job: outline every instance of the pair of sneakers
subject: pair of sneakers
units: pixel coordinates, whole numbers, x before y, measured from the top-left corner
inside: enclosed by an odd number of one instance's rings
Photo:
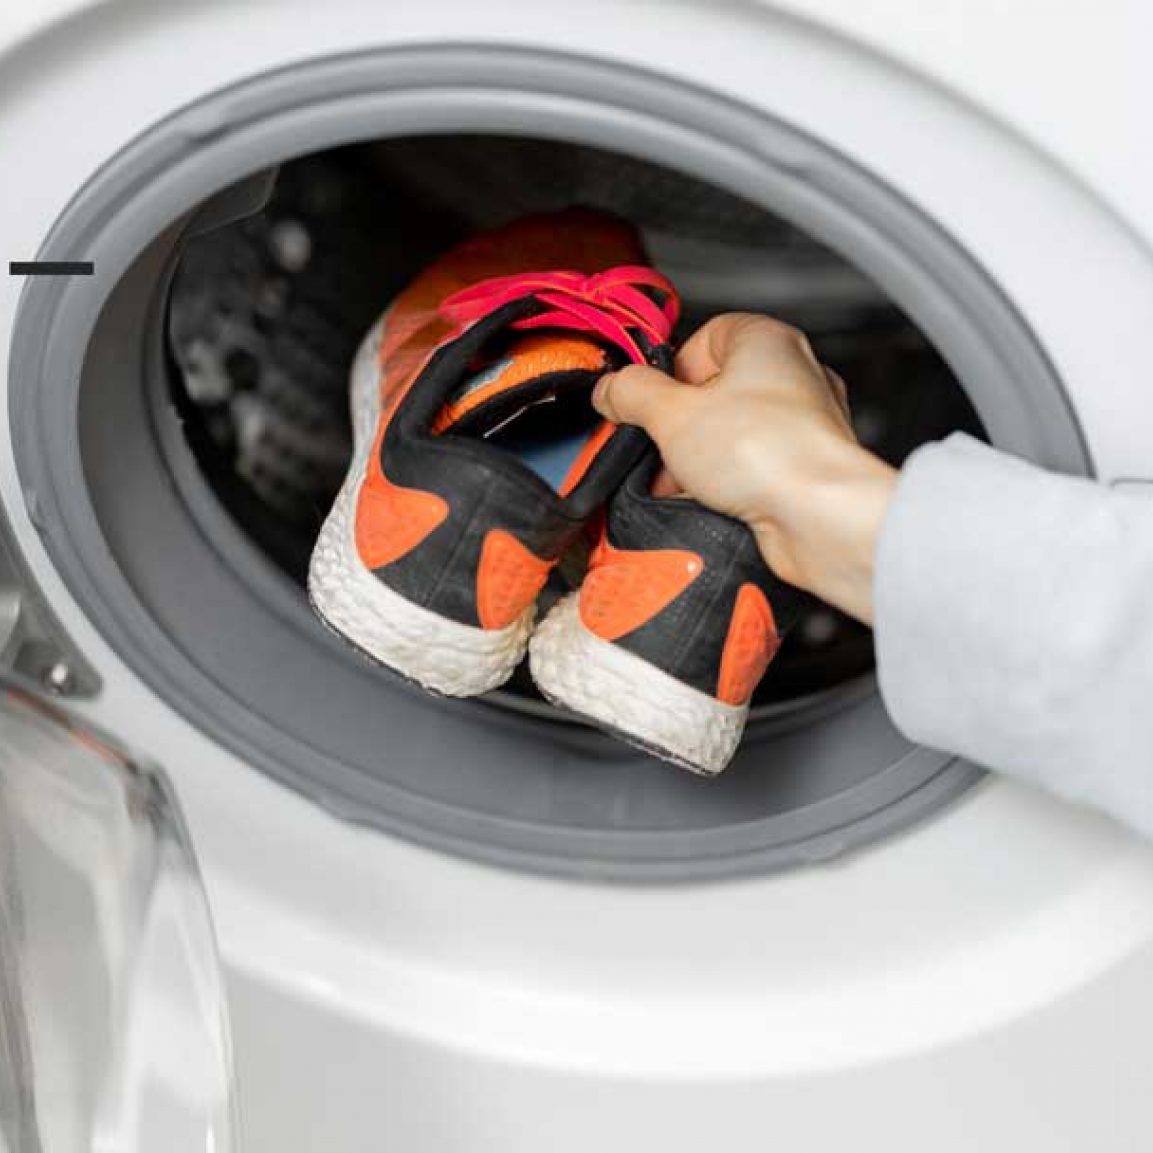
[[[632,361],[671,369],[670,337],[680,307],[673,284],[649,266],[637,233],[623,221],[582,209],[525,219],[466,241],[428,267],[397,297],[364,341],[351,371],[354,459],[312,554],[308,594],[326,624],[372,658],[433,692],[463,698],[501,686],[528,652],[532,675],[544,696],[657,756],[704,775],[721,771],[736,750],[753,693],[798,606],[796,592],[772,577],[746,527],[684,498],[656,498],[650,489],[660,460],[642,430],[601,421],[589,400],[601,375]],[[537,603],[553,567],[593,535],[584,581],[536,623]]]

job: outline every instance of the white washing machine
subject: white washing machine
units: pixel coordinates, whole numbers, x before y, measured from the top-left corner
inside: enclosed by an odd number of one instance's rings
[[[833,669],[800,654],[759,705],[738,764],[714,786],[678,776],[561,717],[515,688],[481,702],[436,703],[388,681],[315,625],[289,562],[261,534],[263,504],[228,497],[173,388],[182,366],[172,336],[182,262],[201,239],[260,215],[295,164],[361,149],[358,172],[388,173],[378,205],[397,261],[463,220],[460,204],[530,206],[572,191],[634,207],[660,261],[680,272],[700,307],[771,307],[815,251],[823,296],[904,316],[992,442],[1052,468],[1134,485],[1153,477],[1153,406],[1141,365],[1153,310],[1153,143],[1147,129],[1153,11],[1133,0],[1057,5],[821,0],[775,3],[563,2],[98,3],[46,0],[0,14],[0,249],[17,267],[0,284],[4,360],[0,484],[11,556],[9,656],[108,731],[166,765],[184,807],[203,868],[225,965],[246,1150],[561,1153],[594,1149],[864,1151],[1148,1151],[1153,1145],[1147,1071],[1153,1058],[1153,853],[1114,825],[904,741],[886,718],[859,642]],[[810,643],[843,625],[818,618]]]

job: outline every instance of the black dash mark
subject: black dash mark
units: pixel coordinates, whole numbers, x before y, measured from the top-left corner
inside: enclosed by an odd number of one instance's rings
[[[51,276],[92,275],[94,271],[94,263],[90,261],[14,261],[9,263],[9,274],[13,276]]]

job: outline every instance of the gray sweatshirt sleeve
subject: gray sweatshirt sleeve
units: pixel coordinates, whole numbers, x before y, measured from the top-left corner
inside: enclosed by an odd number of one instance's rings
[[[1067,798],[1098,807],[1153,837],[1153,499],[1046,472],[959,435],[916,452],[905,465],[878,546],[875,594],[875,631],[881,692],[897,725],[910,738],[1042,785]]]

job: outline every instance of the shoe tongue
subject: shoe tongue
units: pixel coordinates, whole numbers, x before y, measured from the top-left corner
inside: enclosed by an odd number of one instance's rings
[[[569,334],[538,333],[516,338],[498,355],[483,365],[474,365],[443,407],[433,425],[433,431],[488,435],[518,416],[531,406],[550,402],[560,393],[593,386],[598,378],[614,366],[615,360],[606,348],[593,339]]]

